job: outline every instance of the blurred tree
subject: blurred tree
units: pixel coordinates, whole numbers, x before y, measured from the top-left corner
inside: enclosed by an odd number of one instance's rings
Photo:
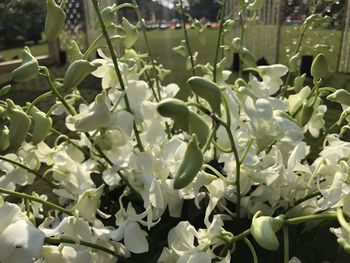
[[[45,11],[45,0],[23,0],[19,1],[7,0],[3,0],[0,4],[0,48],[6,48],[20,46],[29,41],[37,43],[41,40],[41,34],[44,29]]]
[[[213,21],[217,21],[218,19],[218,14],[220,7],[220,6],[216,1],[212,0],[190,0],[189,2],[188,0],[189,13],[193,18],[200,19],[204,17],[208,20]]]

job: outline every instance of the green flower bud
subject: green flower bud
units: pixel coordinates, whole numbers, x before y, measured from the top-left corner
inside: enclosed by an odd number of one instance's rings
[[[11,85],[8,85],[4,86],[4,87],[0,89],[0,97],[7,95],[10,91],[11,89]]]
[[[266,2],[266,0],[255,0],[255,1],[247,6],[247,9],[251,11],[260,11],[264,6]]]
[[[236,37],[236,38],[233,39],[232,44],[233,48],[238,51],[240,51],[242,48],[242,43],[241,38]]]
[[[328,96],[327,97],[328,100],[342,104],[349,106],[350,106],[350,93],[346,90],[342,89],[338,89],[340,90],[337,90],[333,93]]]
[[[138,32],[137,28],[133,25],[124,17],[122,19],[122,23],[123,29],[125,33],[125,37],[124,42],[125,48],[130,48],[134,45],[138,38]]]
[[[262,214],[259,210],[254,216],[252,220],[252,224],[250,230],[252,235],[258,244],[262,247],[268,250],[275,251],[279,248],[279,242],[275,233],[283,226],[284,222],[283,217],[275,218],[268,216],[259,216]]]
[[[185,103],[181,100],[172,98],[168,98],[161,101],[158,105],[157,110],[161,116],[165,117],[172,118],[177,126],[181,129],[185,131],[188,131],[189,123],[189,111]]]
[[[194,112],[190,110],[189,113],[189,133],[192,134],[196,134],[197,137],[199,142],[199,144],[202,148],[205,144],[209,133],[209,128],[207,124],[201,116],[195,112]]]
[[[82,60],[84,57],[84,56],[81,51],[77,43],[73,40],[68,48],[68,52],[70,61],[73,62],[78,60]]]
[[[93,64],[86,60],[77,60],[72,63],[69,67],[65,75],[63,83],[63,87],[66,89],[69,89],[76,86],[88,75],[97,69],[100,65],[101,64]]]
[[[86,132],[95,130],[103,128],[109,123],[110,119],[110,113],[108,105],[106,101],[106,91],[101,92],[103,93],[98,94],[95,98],[95,104],[93,107],[92,111],[87,114],[82,116],[81,118],[76,121],[75,126],[76,130]]]
[[[208,102],[213,111],[214,112],[220,116],[221,116],[221,107],[220,109],[221,101],[221,92],[218,86],[213,82],[202,77],[191,77],[187,82],[190,88],[194,93]]]
[[[37,144],[45,140],[45,139],[48,135],[51,129],[52,125],[52,119],[49,117],[43,112],[34,106],[30,110],[29,115],[33,117],[34,125],[32,135],[32,143]],[[31,104],[27,103],[28,107]]]
[[[303,75],[299,76],[294,79],[294,89],[296,93],[298,93],[302,90],[304,83],[304,82],[306,78],[306,74],[304,73]]]
[[[20,108],[15,105],[12,100],[8,99],[6,100],[7,106],[7,112],[10,119],[9,138],[10,149],[11,148],[15,151],[22,143],[26,139],[31,123],[30,117]]]
[[[8,130],[7,126],[3,126],[5,127],[2,127],[0,135],[0,151],[2,151],[6,150],[9,146],[9,128]]]
[[[302,108],[299,114],[300,117],[299,122],[301,127],[303,127],[308,123],[312,116],[314,112],[314,107],[308,103],[306,102],[304,102],[302,106]]]
[[[24,47],[23,51],[22,52],[22,62],[21,66],[20,66],[11,73],[12,75],[12,79],[17,82],[24,82],[34,78],[38,75],[39,71],[39,66],[38,62],[35,57],[31,54],[30,50],[28,47]]]
[[[56,39],[63,30],[64,28],[65,20],[66,16],[64,10],[59,6],[58,6],[54,0],[47,0],[46,3],[47,13],[45,23],[45,33],[48,41],[52,41]]]
[[[191,183],[199,171],[200,171],[203,164],[203,156],[198,144],[197,135],[193,134],[191,139],[188,144],[184,157],[178,169],[175,174],[174,185],[174,189],[181,189],[185,187]]]
[[[314,78],[314,79],[318,80],[327,76],[328,72],[328,63],[326,57],[324,56],[325,55],[321,53],[317,55],[312,64],[311,69],[311,74]]]
[[[240,59],[246,66],[251,67],[256,67],[256,61],[254,57],[251,53],[247,48],[243,47],[240,51],[239,53],[240,57]]]

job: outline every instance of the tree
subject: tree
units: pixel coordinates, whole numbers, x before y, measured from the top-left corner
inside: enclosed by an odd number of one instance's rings
[[[220,6],[216,1],[212,0],[192,0],[188,1],[190,15],[194,18],[199,19],[203,17],[211,21],[217,21],[218,13]]]

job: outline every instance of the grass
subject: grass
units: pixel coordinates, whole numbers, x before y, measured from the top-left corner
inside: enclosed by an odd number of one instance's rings
[[[24,48],[10,48],[12,49],[8,49],[0,50],[0,57],[2,57],[5,61],[9,61],[14,59],[18,59],[21,58],[21,53],[23,49]],[[33,55],[34,54],[36,56],[47,55],[49,52],[49,48],[47,43],[43,43],[39,44],[36,44],[28,45]]]

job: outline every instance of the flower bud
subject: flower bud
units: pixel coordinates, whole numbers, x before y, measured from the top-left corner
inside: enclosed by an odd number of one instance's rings
[[[189,113],[189,133],[192,134],[196,134],[197,137],[199,142],[199,144],[202,148],[204,146],[207,140],[209,132],[209,128],[208,126],[202,117],[198,114],[197,113],[190,110]]]
[[[239,53],[240,57],[240,59],[243,63],[249,67],[256,67],[256,61],[254,57],[251,53],[247,48],[243,47],[240,51]]]
[[[7,126],[3,126],[5,127],[2,127],[0,134],[0,151],[2,151],[6,150],[9,146],[9,128],[8,130]]]
[[[32,135],[32,143],[37,144],[45,140],[51,129],[52,125],[52,119],[49,117],[43,112],[34,106],[30,110],[29,115],[33,117],[34,125]],[[31,104],[27,103],[28,107]]]
[[[185,103],[181,100],[172,98],[168,98],[161,101],[158,105],[157,110],[161,116],[165,117],[172,118],[176,124],[179,128],[185,131],[188,131],[189,123],[189,111]]]
[[[340,90],[337,90],[333,93],[328,96],[327,97],[328,100],[342,104],[349,106],[350,106],[350,93],[346,90],[342,89],[338,89]]]
[[[326,57],[324,56],[325,55],[321,53],[317,55],[312,64],[311,69],[311,74],[314,78],[314,79],[318,80],[327,76],[328,72],[328,63]]]
[[[110,119],[110,113],[109,108],[106,101],[106,91],[103,91],[103,92],[97,95],[95,99],[95,104],[93,107],[92,111],[87,114],[82,116],[81,118],[76,121],[75,126],[76,130],[86,132],[95,130],[103,128],[109,123]]]
[[[101,64],[93,64],[86,60],[77,60],[72,63],[69,67],[65,75],[63,83],[63,87],[66,89],[69,89],[76,86],[88,75],[97,69],[100,65]]]
[[[133,25],[124,17],[122,19],[122,24],[125,35],[124,42],[125,48],[130,48],[134,45],[138,38],[138,32],[137,28]]]
[[[7,105],[7,109],[8,115],[10,119],[9,138],[9,144],[12,149],[15,150],[19,147],[26,138],[27,135],[30,128],[31,122],[30,117],[21,109],[14,104],[12,100],[8,99],[6,101]]]
[[[7,95],[11,89],[11,85],[8,85],[4,86],[4,87],[0,89],[0,97]]]
[[[262,212],[258,211],[253,217],[252,224],[250,229],[252,235],[258,244],[262,247],[268,250],[274,251],[279,248],[279,242],[275,233],[283,226],[284,222],[283,217],[275,218],[268,216],[260,216]]]
[[[304,83],[304,82],[306,78],[306,74],[304,73],[303,75],[299,76],[294,79],[294,89],[296,93],[298,93],[302,90]]]
[[[181,189],[185,187],[191,183],[199,171],[200,171],[203,164],[203,156],[198,144],[197,135],[193,134],[191,139],[188,144],[184,157],[178,169],[175,174],[174,185],[174,189]]]
[[[81,60],[85,57],[84,56],[81,51],[77,43],[73,40],[70,44],[71,45],[68,48],[69,59],[71,63],[72,62],[79,60]]]
[[[232,44],[233,48],[238,51],[240,51],[242,48],[242,43],[241,38],[236,37],[236,38],[233,39]]]
[[[47,0],[46,3],[47,13],[45,23],[45,33],[48,41],[52,41],[56,39],[63,30],[64,28],[65,20],[66,16],[64,10],[59,6],[58,6],[54,0]]]
[[[306,102],[304,102],[300,113],[300,123],[301,127],[303,127],[308,123],[312,116],[314,112],[314,107],[308,103]]]
[[[12,79],[17,82],[24,82],[34,78],[38,75],[39,71],[39,66],[38,62],[35,57],[31,54],[30,50],[28,47],[24,47],[23,51],[22,52],[22,62],[21,66],[20,66],[11,73],[12,75]]]
[[[208,102],[213,111],[214,112],[220,116],[221,116],[221,107],[220,109],[221,101],[221,92],[218,86],[213,82],[202,77],[191,77],[187,82],[190,88],[194,93]]]
[[[247,9],[251,11],[260,11],[264,6],[266,2],[266,0],[255,0],[255,1],[247,6]]]

